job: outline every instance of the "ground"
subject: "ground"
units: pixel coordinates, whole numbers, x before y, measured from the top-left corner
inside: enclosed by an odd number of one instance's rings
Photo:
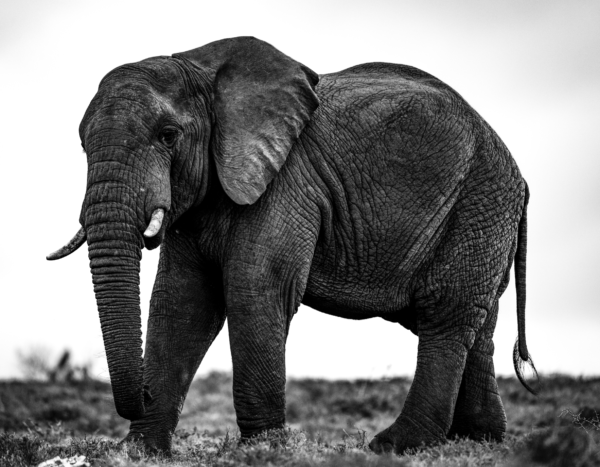
[[[230,374],[214,373],[192,384],[175,437],[173,458],[168,459],[145,454],[139,445],[118,445],[119,440],[127,433],[128,423],[115,413],[109,384],[95,381],[74,383],[0,382],[0,466],[30,466],[57,456],[85,455],[92,466],[240,466],[284,465],[290,467],[303,466],[449,466],[600,466],[600,378],[542,377],[544,388],[539,396],[530,395],[514,378],[499,378],[499,385],[509,421],[505,443],[478,443],[466,440],[455,440],[403,456],[376,456],[369,451],[368,443],[375,434],[392,423],[401,410],[411,382],[409,378],[395,378],[386,380],[330,381],[306,379],[289,381],[287,391],[287,429],[267,434],[250,444],[240,444],[233,410]]]

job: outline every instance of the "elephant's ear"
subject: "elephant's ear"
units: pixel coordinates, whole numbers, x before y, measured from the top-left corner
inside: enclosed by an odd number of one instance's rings
[[[238,37],[214,42],[190,51],[174,55],[175,58],[185,58],[201,68],[211,68],[215,74],[213,110],[215,114],[212,142],[212,147],[221,184],[230,198],[238,204],[252,204],[258,199],[283,165],[291,148],[319,104],[314,88],[318,82],[318,75],[308,68],[285,55],[269,44],[252,37]]]

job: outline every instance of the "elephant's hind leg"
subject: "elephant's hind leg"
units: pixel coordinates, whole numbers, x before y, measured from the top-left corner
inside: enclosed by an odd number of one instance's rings
[[[503,206],[498,206],[496,196],[483,197],[486,203],[472,205],[472,197],[467,196],[449,221],[446,233],[428,267],[415,284],[414,296],[419,340],[417,367],[413,383],[401,414],[393,425],[375,437],[370,446],[377,452],[392,450],[400,453],[406,449],[445,441],[448,433],[461,433],[481,438],[490,435],[496,438],[502,438],[506,421],[494,378],[492,359],[493,345],[491,339],[496,320],[498,292],[508,267],[512,240],[516,235],[514,222],[504,215]]]
[[[483,327],[477,336],[474,344],[468,353],[467,360],[455,409],[452,425],[448,434],[448,438],[454,438],[455,436],[466,437],[476,440],[487,440],[502,441],[506,430],[506,417],[495,377],[493,361],[494,345],[492,339],[497,317],[498,301],[495,300],[491,310],[487,317]]]
[[[486,440],[503,441],[506,429],[506,417],[504,409],[499,393],[493,364],[494,344],[492,340],[496,325],[499,307],[499,300],[509,284],[512,259],[516,253],[517,243],[514,242],[508,257],[509,261],[495,297],[490,305],[490,309],[485,322],[481,330],[478,334],[472,348],[469,352],[454,413],[453,422],[447,438],[466,437],[476,440]]]
[[[429,315],[432,320],[419,319],[419,343],[417,365],[414,379],[401,414],[391,426],[377,435],[370,444],[371,449],[377,453],[390,452],[402,453],[407,449],[444,442],[451,425],[454,410],[468,353],[485,318],[485,312],[473,304],[458,301],[453,304],[444,299],[426,311],[422,309],[421,314]]]

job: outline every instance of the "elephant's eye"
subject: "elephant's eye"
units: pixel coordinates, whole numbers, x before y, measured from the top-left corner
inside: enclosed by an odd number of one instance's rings
[[[178,135],[178,130],[171,128],[166,128],[161,131],[159,135],[159,139],[163,144],[169,148],[173,147],[177,139]]]

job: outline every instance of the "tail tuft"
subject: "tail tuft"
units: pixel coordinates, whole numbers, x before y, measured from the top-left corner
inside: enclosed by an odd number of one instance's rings
[[[513,351],[513,362],[515,371],[518,378],[522,385],[531,393],[535,395],[538,395],[542,388],[541,382],[533,361],[530,355],[522,356],[519,347],[519,338],[517,338]],[[535,380],[533,387],[528,383],[524,374],[527,368],[528,366]]]

